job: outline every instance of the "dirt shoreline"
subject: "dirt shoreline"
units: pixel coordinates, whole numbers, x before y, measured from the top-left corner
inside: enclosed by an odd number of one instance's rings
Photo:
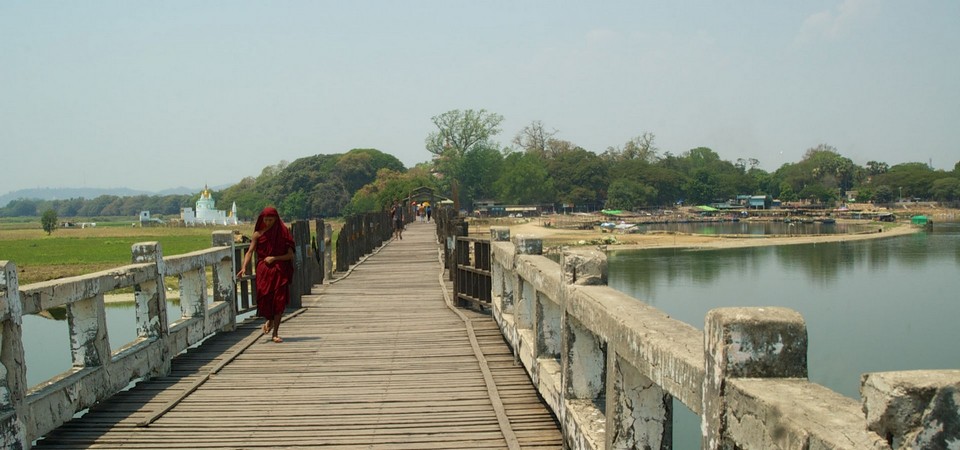
[[[599,246],[606,250],[625,250],[659,248],[725,249],[777,245],[788,245],[839,242],[902,236],[918,232],[920,228],[905,223],[889,224],[877,224],[877,232],[852,234],[807,235],[789,236],[711,236],[677,233],[649,233],[623,234],[602,232],[597,229],[589,230],[573,230],[544,227],[533,221],[524,223],[502,224],[511,228],[511,235],[526,235],[543,239],[545,249],[563,246]],[[489,227],[478,227],[477,231],[483,232]]]

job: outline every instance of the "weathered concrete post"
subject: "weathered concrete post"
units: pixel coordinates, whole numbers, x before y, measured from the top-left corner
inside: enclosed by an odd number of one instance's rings
[[[705,364],[705,379],[703,385],[703,403],[701,425],[704,449],[733,449],[733,444],[726,439],[727,428],[725,390],[725,380],[729,378],[807,378],[807,333],[803,317],[794,310],[780,307],[733,307],[713,309],[707,313],[704,326]]]
[[[29,442],[26,437],[26,425],[24,420],[26,388],[26,371],[22,338],[22,305],[19,293],[19,286],[15,262],[0,261],[0,325],[0,390],[0,448],[29,448]]]
[[[517,282],[523,284],[515,286],[515,292],[517,292],[515,314],[517,328],[533,330],[535,333],[537,293],[533,286],[518,279]],[[515,255],[538,255],[542,254],[542,238],[526,235],[516,235],[512,238],[515,248]]]
[[[193,318],[202,318],[204,323],[206,322],[206,311],[207,287],[205,269],[201,267],[193,270],[182,272],[179,276],[180,303],[183,316]]]
[[[109,364],[111,355],[106,324],[106,318],[103,294],[97,287],[97,293],[90,297],[71,303],[67,305],[67,317],[71,347],[71,354],[74,367],[96,367]]]
[[[960,379],[960,370],[918,370],[908,371],[864,374],[861,378],[861,394],[867,429],[880,435],[895,449],[901,448],[924,449],[940,449],[953,448],[960,443]]]
[[[513,296],[514,281],[508,282],[505,278],[504,272],[512,271],[513,267],[505,268],[500,264],[495,261],[491,261],[491,293],[493,298],[500,300],[502,313],[512,313],[514,301]],[[510,231],[509,227],[490,227],[490,238],[491,242],[510,242]]]
[[[673,413],[673,397],[649,378],[645,376],[634,367],[623,360],[616,351],[608,348],[607,399],[607,448],[636,448],[665,450],[672,448]]]
[[[135,293],[137,328],[138,336],[153,339],[167,340],[169,329],[166,298],[164,282],[164,274],[165,270],[161,246],[158,241],[133,244],[131,251],[133,263],[154,263],[156,267],[157,277],[153,280],[138,284],[134,287]],[[169,355],[164,354],[162,359],[166,362],[166,367],[160,369],[163,375],[169,371]],[[163,345],[164,352],[167,346]]]
[[[235,249],[234,235],[232,231],[214,231],[212,237],[212,245],[215,247],[226,247],[231,249],[229,258],[225,258],[213,266],[213,288],[214,302],[227,302],[229,306],[229,314],[233,319],[223,331],[233,331],[236,327],[236,318],[238,310],[236,299],[236,285],[235,276],[239,269],[239,265],[243,261],[234,261]]]
[[[605,448],[631,448],[672,449],[672,431],[673,419],[672,396],[620,357],[617,348],[612,348],[565,316],[564,320],[573,325],[567,327],[569,339],[574,339],[565,368],[566,380],[575,379],[581,374],[579,382],[583,387],[578,388],[575,381],[572,390],[583,389],[590,398],[602,398],[605,405],[604,417],[605,423]],[[565,288],[576,285],[606,285],[607,279],[606,256],[603,252],[577,250],[564,252],[561,268]],[[577,340],[582,344],[585,339],[588,345],[577,345]],[[579,358],[573,357],[578,353],[583,356]]]
[[[606,443],[593,439],[603,439],[606,417],[607,343],[567,313],[567,304],[576,286],[605,285],[607,280],[607,263],[605,253],[593,250],[566,250],[563,254],[560,266],[562,281],[561,294],[562,300],[560,325],[562,330],[561,343],[561,390],[565,399],[560,414],[560,420],[567,438],[579,437],[580,442],[566,442],[569,448],[602,449]]]

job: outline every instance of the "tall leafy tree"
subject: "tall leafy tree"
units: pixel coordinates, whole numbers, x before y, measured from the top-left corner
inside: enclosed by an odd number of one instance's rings
[[[580,147],[564,151],[547,161],[547,168],[551,178],[553,179],[559,201],[585,207],[591,209],[596,209],[603,205],[606,197],[605,189],[609,183],[608,179],[609,167],[608,163],[597,155]]]
[[[940,201],[955,201],[960,200],[960,178],[950,177],[946,177],[935,180],[933,183],[930,191],[933,198]]]
[[[479,196],[483,196],[496,178],[488,175],[488,169],[477,165],[481,162],[495,162],[494,152],[499,152],[499,144],[493,141],[493,137],[499,134],[503,116],[482,110],[453,110],[431,118],[437,130],[429,134],[426,140],[426,149],[434,155],[435,168],[439,174],[442,189],[450,193],[454,182],[459,183],[460,201],[468,205]]]
[[[533,152],[529,153],[514,152],[507,155],[504,160],[502,172],[494,185],[498,198],[506,203],[517,204],[529,204],[552,203],[555,197],[553,183],[542,158]]]
[[[609,187],[605,207],[609,209],[636,210],[646,205],[649,205],[656,196],[656,189],[635,181],[625,179],[621,179],[612,182]]]

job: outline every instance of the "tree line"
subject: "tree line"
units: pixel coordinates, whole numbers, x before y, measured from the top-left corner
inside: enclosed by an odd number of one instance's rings
[[[740,195],[766,195],[788,202],[800,201],[828,205],[845,200],[847,192],[856,191],[856,201],[886,203],[902,198],[955,202],[960,200],[960,161],[950,171],[936,170],[923,163],[913,162],[893,165],[872,160],[860,167],[827,143],[808,149],[800,162],[786,163],[773,172],[763,171],[755,158],[724,160],[709,147],[699,147],[676,154],[658,148],[654,133],[644,132],[621,145],[594,152],[559,137],[559,132],[536,120],[521,130],[505,145],[496,139],[504,116],[482,110],[452,110],[430,118],[436,129],[426,137],[425,146],[432,160],[407,169],[396,157],[376,149],[354,149],[342,154],[314,155],[265,167],[257,177],[247,177],[230,187],[213,194],[219,209],[227,210],[236,202],[241,220],[250,220],[265,206],[274,204],[285,218],[296,219],[339,216],[352,213],[381,210],[414,189],[426,185],[470,210],[478,200],[492,200],[508,204],[549,204],[591,210],[604,208],[632,210],[722,202]],[[105,195],[90,199],[47,200],[17,199],[0,209],[0,216],[37,216],[50,209],[60,217],[136,216],[145,209],[155,215],[178,216],[182,207],[193,207],[200,194],[187,195],[121,197]]]
[[[893,166],[873,160],[861,167],[829,145],[822,144],[807,150],[800,162],[785,164],[773,172],[761,170],[757,158],[724,160],[710,148],[700,147],[676,154],[658,149],[654,133],[643,133],[621,145],[609,147],[600,152],[591,151],[558,137],[559,133],[537,120],[524,127],[506,147],[495,140],[503,116],[483,110],[454,110],[432,118],[437,130],[428,136],[426,147],[433,155],[433,169],[438,174],[437,181],[443,192],[456,192],[462,205],[469,209],[476,200],[491,199],[514,204],[561,204],[594,209],[605,208],[630,210],[668,207],[678,204],[707,204],[727,201],[739,195],[766,195],[788,202],[800,201],[828,205],[844,200],[848,192],[856,191],[856,201],[886,203],[899,197],[941,201],[960,201],[960,162],[956,163],[952,171],[936,170],[923,163],[906,163]]]

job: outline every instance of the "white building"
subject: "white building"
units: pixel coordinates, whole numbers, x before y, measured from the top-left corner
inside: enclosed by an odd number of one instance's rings
[[[239,223],[237,219],[237,207],[235,201],[230,212],[215,209],[215,203],[208,188],[206,186],[196,204],[196,209],[186,208],[181,208],[181,219],[185,225],[189,226],[198,225],[236,225]]]

